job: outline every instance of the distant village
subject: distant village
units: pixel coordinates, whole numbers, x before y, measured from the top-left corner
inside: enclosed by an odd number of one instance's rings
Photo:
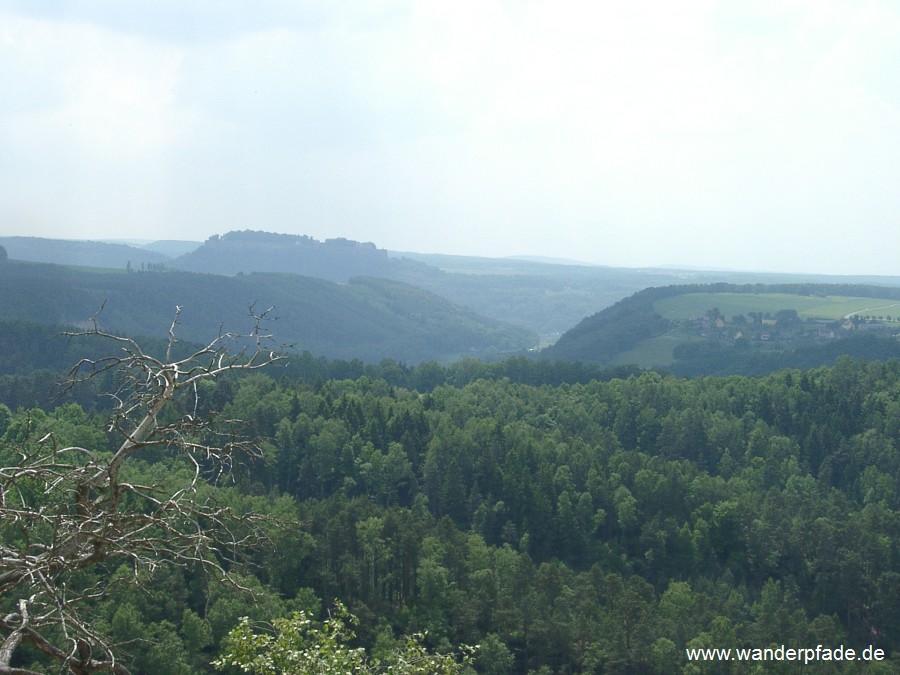
[[[701,337],[735,342],[744,340],[749,341],[777,343],[787,341],[803,340],[826,341],[849,336],[863,331],[895,335],[899,330],[900,316],[853,314],[838,320],[823,318],[801,318],[794,309],[779,310],[775,313],[752,312],[730,316],[721,313],[718,308],[712,308],[702,316],[695,317],[689,321],[690,327]]]

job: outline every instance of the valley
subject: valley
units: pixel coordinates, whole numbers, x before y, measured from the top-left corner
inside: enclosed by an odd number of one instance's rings
[[[21,620],[14,607],[66,604],[96,671],[127,661],[133,674],[219,673],[274,657],[292,674],[298,661],[355,663],[358,672],[372,672],[374,660],[411,675],[409,663],[456,675],[701,672],[687,654],[715,645],[826,644],[881,651],[884,669],[854,672],[894,672],[900,655],[897,615],[900,405],[899,285],[896,279],[802,280],[755,275],[598,268],[529,261],[417,256],[397,258],[370,246],[247,233],[218,239],[200,256],[207,271],[179,269],[178,257],[105,267],[104,249],[53,244],[43,263],[0,256],[0,600],[7,608],[0,624],[12,672],[45,673],[64,657],[54,611]],[[44,565],[55,575],[43,586],[32,582]],[[744,671],[719,663],[715,672],[738,675]],[[16,621],[32,632],[16,643]],[[812,663],[810,674],[834,672]]]

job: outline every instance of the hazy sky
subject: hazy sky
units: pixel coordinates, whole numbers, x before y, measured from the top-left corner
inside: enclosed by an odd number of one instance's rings
[[[534,1],[236,0],[0,0],[0,234],[74,238],[202,239],[234,229],[257,229],[362,240],[395,250],[483,255],[546,255],[620,266],[677,265],[803,272],[900,274],[900,5],[895,1],[776,0]]]

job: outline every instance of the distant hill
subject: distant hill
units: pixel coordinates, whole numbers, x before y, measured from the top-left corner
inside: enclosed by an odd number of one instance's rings
[[[32,237],[11,236],[13,237],[0,237],[0,244],[6,248],[10,259],[28,261],[125,270],[129,265],[135,270],[140,269],[142,265],[154,265],[167,264],[171,261],[170,257],[157,251],[130,246],[125,244],[90,241],[51,239]]]
[[[655,311],[652,302],[652,292],[660,289],[646,289],[620,301],[584,319],[573,328],[563,334],[555,344],[540,353],[544,358],[568,361],[578,361],[605,365],[611,363],[615,356],[631,348],[637,343],[664,333],[669,327],[669,322]]]
[[[275,272],[297,274],[337,282],[345,282],[356,276],[392,277],[400,261],[390,258],[386,250],[377,248],[373,243],[364,243],[341,238],[319,241],[308,236],[254,231],[233,231],[220,236],[212,236],[198,248],[177,258],[173,263],[176,268],[189,271],[218,274],[228,274],[262,272]]]
[[[900,278],[855,277],[851,278],[664,269],[627,269],[550,261],[385,251],[375,245],[341,238],[319,241],[308,236],[251,231],[237,231],[211,237],[204,242],[127,240],[115,243],[63,241],[22,237],[0,238],[0,244],[17,240],[8,247],[10,258],[122,271],[130,264],[133,271],[171,269],[226,275],[278,272],[312,277],[340,283],[362,276],[402,282],[430,292],[454,304],[472,309],[476,314],[538,333],[541,346],[550,345],[585,318],[645,288],[681,284],[719,282],[738,283],[831,282],[835,281],[900,286]]]
[[[11,261],[0,267],[0,315],[6,320],[25,320],[43,323],[85,325],[101,306],[100,322],[104,327],[131,335],[164,336],[177,304],[183,307],[180,337],[200,342],[207,340],[221,328],[240,331],[249,329],[248,307],[255,302],[258,310],[274,305],[278,321],[271,326],[279,341],[294,344],[298,349],[329,357],[375,361],[387,358],[413,363],[429,360],[447,361],[463,355],[492,358],[533,346],[537,337],[526,330],[486,318],[421,289],[398,282],[372,278],[357,278],[345,285],[297,275],[257,273],[230,277],[177,271],[168,272],[96,273],[59,266]]]
[[[307,236],[251,231],[237,231],[211,237],[199,248],[174,260],[172,264],[179,269],[218,274],[265,272],[293,273],[343,283],[356,276],[369,276],[399,281],[422,288],[483,315],[538,332],[545,341],[554,340],[561,331],[572,326],[587,313],[648,285],[676,281],[679,276],[665,271],[621,269],[545,263],[522,260],[407,253],[391,253],[372,244],[342,239],[317,240]]]
[[[544,262],[511,258],[490,258],[433,254],[397,253],[424,265],[417,266],[407,265],[397,271],[396,278],[439,294],[453,301],[473,308],[480,314],[526,327],[538,332],[544,344],[549,344],[585,317],[643,288],[685,281],[685,276],[667,270],[618,268]],[[690,279],[704,278],[700,272],[686,277]]]
[[[180,240],[159,240],[140,245],[138,248],[149,251],[153,251],[167,256],[173,258],[186,254],[199,248],[202,244],[201,242]]]
[[[667,369],[681,375],[728,374],[761,374],[785,367],[805,368],[830,363],[842,353],[876,360],[900,355],[900,343],[895,336],[900,332],[900,288],[858,284],[736,284],[718,283],[681,285],[645,289],[589,317],[561,336],[557,343],[541,352],[543,358],[616,366],[628,364]]]
[[[11,237],[10,258],[67,265],[124,270],[130,263],[133,270],[170,268],[225,275],[259,272],[293,273],[343,283],[361,275],[403,282],[429,291],[459,305],[469,307],[479,314],[537,332],[546,344],[590,313],[644,287],[674,282],[683,277],[665,271],[637,270],[543,263],[523,260],[389,252],[372,244],[340,239],[318,241],[308,236],[249,231],[237,231],[211,237],[205,242],[162,241],[78,242],[22,237]]]

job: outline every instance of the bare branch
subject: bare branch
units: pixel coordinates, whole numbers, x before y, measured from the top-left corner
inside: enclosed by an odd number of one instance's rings
[[[272,308],[253,316],[254,328],[248,335],[220,332],[210,343],[181,359],[173,358],[181,307],[177,307],[168,335],[165,359],[146,354],[133,339],[104,332],[94,314],[91,330],[67,334],[107,340],[120,352],[98,360],[82,359],[69,372],[67,388],[110,371],[118,377],[115,390],[109,393],[115,403],[107,428],[122,440],[112,454],[75,446],[61,447],[52,431],[36,441],[26,439],[18,449],[18,463],[0,469],[0,595],[18,598],[16,608],[0,618],[0,674],[30,672],[10,666],[16,650],[24,643],[32,644],[70,673],[127,672],[104,639],[78,616],[78,603],[102,595],[104,588],[96,585],[72,594],[64,584],[71,574],[106,560],[130,561],[135,570],[152,570],[163,564],[195,566],[226,579],[239,551],[255,548],[262,540],[259,517],[235,514],[215,501],[206,485],[228,471],[237,455],[259,456],[257,441],[237,433],[238,422],[213,414],[201,416],[198,383],[231,373],[265,368],[284,359],[276,348],[264,348],[272,339],[260,329]],[[148,447],[184,461],[185,479],[180,485],[143,485],[131,481],[123,471],[132,455]],[[61,632],[64,647],[47,637],[49,627]]]

